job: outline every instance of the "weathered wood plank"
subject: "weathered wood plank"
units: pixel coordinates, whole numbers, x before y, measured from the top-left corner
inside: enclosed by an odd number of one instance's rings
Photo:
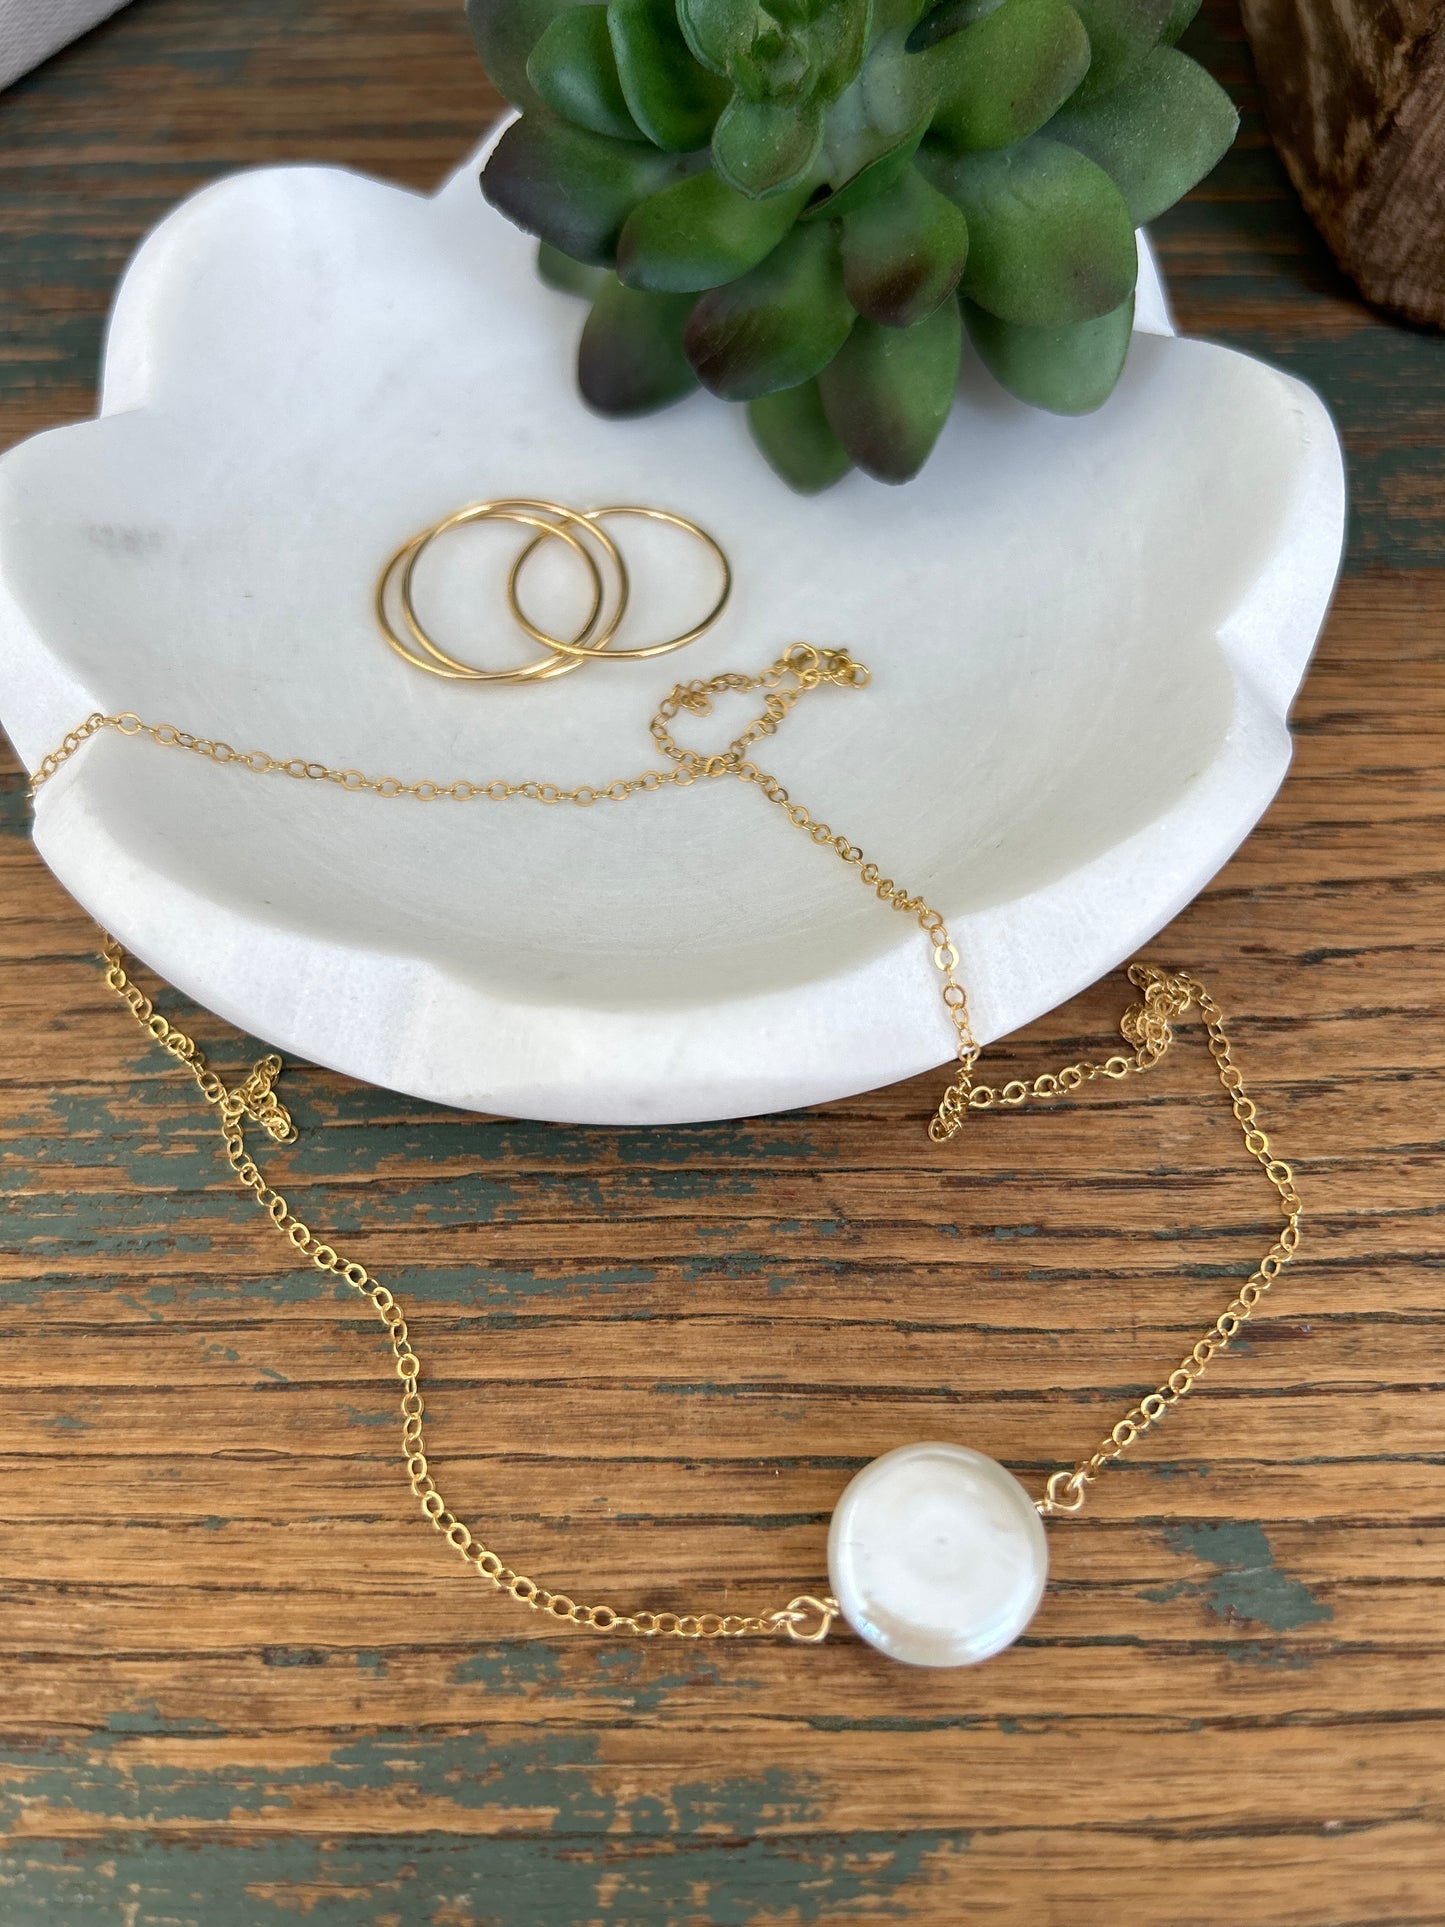
[[[108,1730],[182,1741],[191,1733],[218,1738],[213,1715],[221,1704],[230,1709],[225,1731],[253,1748],[272,1735],[314,1740],[334,1731],[391,1727],[401,1704],[418,1733],[468,1725],[499,1734],[540,1725],[588,1729],[644,1716],[668,1729],[668,1743],[705,1747],[712,1730],[789,1724],[819,1732],[843,1724],[964,1732],[986,1723],[1005,1734],[1065,1715],[1088,1746],[1126,1723],[1188,1732],[1205,1723],[1247,1738],[1264,1721],[1287,1718],[1321,1732],[1371,1722],[1435,1719],[1440,1709],[1439,1645],[1387,1652],[1371,1644],[1332,1648],[1321,1624],[1281,1635],[1216,1616],[1188,1639],[1074,1641],[1046,1667],[1032,1662],[977,1675],[947,1708],[931,1703],[927,1685],[909,1676],[901,1697],[891,1674],[868,1659],[807,1675],[782,1648],[687,1649],[661,1660],[615,1641],[530,1637],[447,1641],[439,1623],[403,1628],[358,1624],[351,1642],[238,1644],[206,1652],[114,1651],[102,1659],[55,1643],[8,1662],[7,1708],[12,1735],[42,1749],[53,1736],[68,1746]],[[1056,1667],[1069,1669],[1067,1706],[1061,1706]],[[55,1673],[63,1658],[66,1688],[58,1692]]]
[[[632,1813],[659,1811],[652,1799],[592,1801],[596,1824],[588,1835],[517,1835],[498,1841],[409,1833],[338,1842],[252,1840],[241,1817],[228,1828],[228,1844],[206,1839],[159,1851],[109,1839],[92,1879],[67,1843],[27,1845],[17,1857],[19,1902],[74,1920],[76,1907],[112,1894],[146,1918],[216,1921],[232,1917],[235,1897],[284,1921],[328,1910],[334,1918],[398,1927],[408,1918],[506,1921],[521,1927],[550,1927],[561,1918],[588,1927],[667,1921],[670,1927],[733,1927],[770,1917],[788,1927],[885,1927],[900,1920],[900,1895],[941,1921],[1014,1922],[1021,1877],[1036,1878],[1058,1902],[1034,1917],[1049,1927],[1115,1927],[1121,1909],[1144,1919],[1186,1884],[1190,1927],[1228,1927],[1256,1904],[1261,1880],[1280,1896],[1270,1920],[1280,1927],[1437,1927],[1436,1874],[1428,1825],[1412,1821],[1381,1824],[1340,1811],[1321,1830],[1260,1836],[1129,1830],[1090,1840],[1066,1829],[839,1834],[740,1837],[754,1809],[734,1782],[711,1809],[726,1816],[723,1829],[697,1837],[689,1830],[699,1803],[683,1797],[676,1838],[636,1835]],[[1343,1887],[1364,1852],[1383,1863],[1370,1899],[1361,1906]]]

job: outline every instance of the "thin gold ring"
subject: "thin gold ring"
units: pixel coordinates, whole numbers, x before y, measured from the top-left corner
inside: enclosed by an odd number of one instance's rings
[[[623,617],[629,592],[626,571],[620,553],[605,534],[562,505],[523,499],[470,504],[409,539],[390,558],[379,579],[373,606],[386,643],[411,665],[446,679],[501,684],[549,680],[577,669],[589,657],[604,649]],[[590,610],[572,645],[535,664],[512,670],[484,670],[458,660],[439,647],[426,631],[416,614],[413,596],[414,573],[421,554],[442,533],[469,522],[493,519],[511,521],[538,529],[536,540],[555,534],[580,556],[592,578],[593,596]],[[590,549],[567,528],[524,511],[533,508],[585,528],[618,568],[619,603],[600,636],[594,634],[607,596],[600,568]],[[399,636],[387,610],[388,593],[400,570],[402,607],[409,634],[426,652],[426,658],[415,653]]]
[[[697,626],[662,642],[632,649],[608,649],[609,661],[643,660],[669,653],[695,640],[717,621],[730,597],[733,576],[726,554],[712,536],[690,519],[668,511],[637,505],[615,505],[587,511],[579,517],[593,530],[601,543],[616,551],[599,525],[603,518],[627,516],[649,519],[679,528],[694,536],[714,554],[722,573],[722,590],[712,609]],[[529,542],[518,557],[508,577],[507,598],[512,613],[525,632],[544,647],[577,660],[596,653],[596,649],[548,635],[529,619],[519,602],[518,579],[529,558],[554,534],[563,533],[560,528],[547,528]],[[625,607],[625,595],[608,635],[614,634]]]
[[[627,587],[625,567],[614,543],[584,522],[580,514],[559,504],[528,498],[510,498],[468,505],[446,517],[411,541],[399,554],[401,606],[408,631],[445,674],[453,678],[500,684],[552,680],[574,669],[605,646],[618,625],[626,605]],[[539,535],[556,534],[583,558],[593,581],[593,602],[572,649],[553,652],[553,657],[517,670],[478,670],[443,651],[426,632],[417,615],[414,603],[414,572],[422,553],[434,540],[451,529],[471,522],[496,519],[514,522],[539,529]],[[547,518],[556,515],[567,523],[585,526],[617,565],[621,586],[620,605],[603,635],[592,640],[605,598],[605,587],[594,555],[576,535]],[[408,652],[408,658],[422,667],[432,667]]]
[[[582,547],[565,526],[518,511],[533,510],[579,530],[596,542],[617,575],[617,605],[599,634],[593,634],[601,613],[601,577],[589,550],[582,549],[594,582],[594,600],[587,621],[571,643],[533,637],[558,655],[573,659],[566,667],[604,652],[621,624],[630,598],[630,576],[620,549],[589,514],[543,498],[499,498],[489,502],[471,505],[443,519],[418,539],[415,551],[401,574],[401,603],[409,631],[418,642],[440,661],[454,661],[439,650],[421,626],[415,610],[413,591],[414,568],[426,545],[451,528],[474,520],[495,518],[520,522],[540,530],[530,546],[536,546],[555,533],[575,548]],[[564,673],[563,663],[517,672],[486,672],[512,674],[514,679],[538,680]],[[621,653],[608,651],[618,660]]]
[[[379,578],[373,606],[384,639],[390,648],[404,660],[427,673],[448,680],[500,683],[549,679],[578,666],[580,658],[565,658],[559,652],[538,664],[515,670],[490,671],[467,665],[440,652],[424,633],[420,638],[429,653],[418,655],[403,641],[392,622],[386,602],[398,570],[418,553],[432,531],[425,531],[404,543],[391,557]],[[594,592],[600,591],[600,575],[590,555],[583,556],[594,573]],[[571,535],[563,537],[576,548],[581,547]]]

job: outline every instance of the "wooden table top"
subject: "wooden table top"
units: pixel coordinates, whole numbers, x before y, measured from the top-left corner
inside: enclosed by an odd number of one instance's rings
[[[716,1927],[1009,1922],[1025,1927],[1423,1927],[1445,1921],[1445,1394],[1441,1385],[1442,750],[1445,746],[1445,342],[1372,317],[1330,267],[1268,150],[1236,17],[1220,0],[1191,38],[1247,110],[1242,141],[1211,183],[1158,226],[1182,326],[1264,355],[1317,385],[1342,423],[1353,479],[1348,570],[1296,714],[1296,764],[1264,825],[1151,952],[1201,972],[1231,1011],[1265,1119],[1302,1171],[1307,1249],[1237,1353],[1053,1534],[1054,1585],[1024,1642],[976,1671],[916,1673],[845,1637],[823,1646],[651,1644],[552,1629],[472,1580],[419,1521],[393,1455],[395,1380],[365,1308],[292,1269],[226,1177],[204,1108],[110,1000],[93,961],[95,932],[32,853],[20,775],[7,760],[0,831],[0,1126],[8,1378],[0,1409],[0,1919],[9,1927],[703,1923]],[[878,1450],[942,1432],[996,1453],[1033,1484],[1082,1453],[1229,1299],[1272,1227],[1270,1194],[1243,1162],[1195,1029],[1158,1075],[1041,1111],[980,1118],[943,1150],[923,1135],[934,1077],[812,1112],[646,1134],[475,1121],[306,1070],[287,1077],[304,1136],[280,1161],[308,1222],[337,1229],[406,1294],[428,1359],[432,1445],[464,1509],[526,1570],[635,1603],[772,1603],[821,1580],[825,1519],[844,1477]],[[0,100],[0,440],[88,415],[108,294],[137,238],[186,190],[233,166],[316,157],[425,188],[465,153],[494,109],[451,0],[143,0]],[[1109,1036],[1123,998],[1105,984],[997,1053],[998,1068],[1056,1062]],[[203,1014],[197,1028],[227,1069],[249,1051]]]

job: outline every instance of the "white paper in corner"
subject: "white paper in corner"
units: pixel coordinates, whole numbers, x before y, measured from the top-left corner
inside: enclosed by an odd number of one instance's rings
[[[0,0],[0,88],[6,87],[62,47],[119,9],[126,0]]]

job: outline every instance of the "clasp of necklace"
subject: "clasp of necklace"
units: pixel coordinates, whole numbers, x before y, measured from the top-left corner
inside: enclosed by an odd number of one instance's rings
[[[871,682],[871,670],[851,657],[846,649],[820,649],[811,644],[799,643],[790,647],[781,659],[780,666],[792,671],[801,687],[812,688],[823,682],[863,689]]]
[[[1089,1473],[1085,1467],[1057,1469],[1048,1479],[1044,1497],[1037,1502],[1036,1508],[1041,1517],[1048,1518],[1056,1514],[1071,1514],[1079,1512],[1084,1506]]]
[[[831,1596],[800,1595],[789,1602],[788,1606],[766,1615],[767,1625],[785,1633],[788,1638],[800,1643],[819,1644],[827,1638],[834,1622],[842,1614],[837,1600]]]
[[[659,749],[679,768],[673,780],[687,782],[731,776],[771,784],[779,797],[787,794],[747,758],[753,743],[773,734],[801,695],[827,684],[842,688],[864,689],[871,680],[871,672],[843,649],[821,649],[805,642],[789,646],[770,669],[757,676],[728,673],[676,685],[659,707],[650,724],[650,732]],[[698,718],[711,715],[715,696],[746,693],[758,689],[767,691],[763,712],[722,751],[708,756],[680,746],[672,736],[670,724],[683,711]]]

